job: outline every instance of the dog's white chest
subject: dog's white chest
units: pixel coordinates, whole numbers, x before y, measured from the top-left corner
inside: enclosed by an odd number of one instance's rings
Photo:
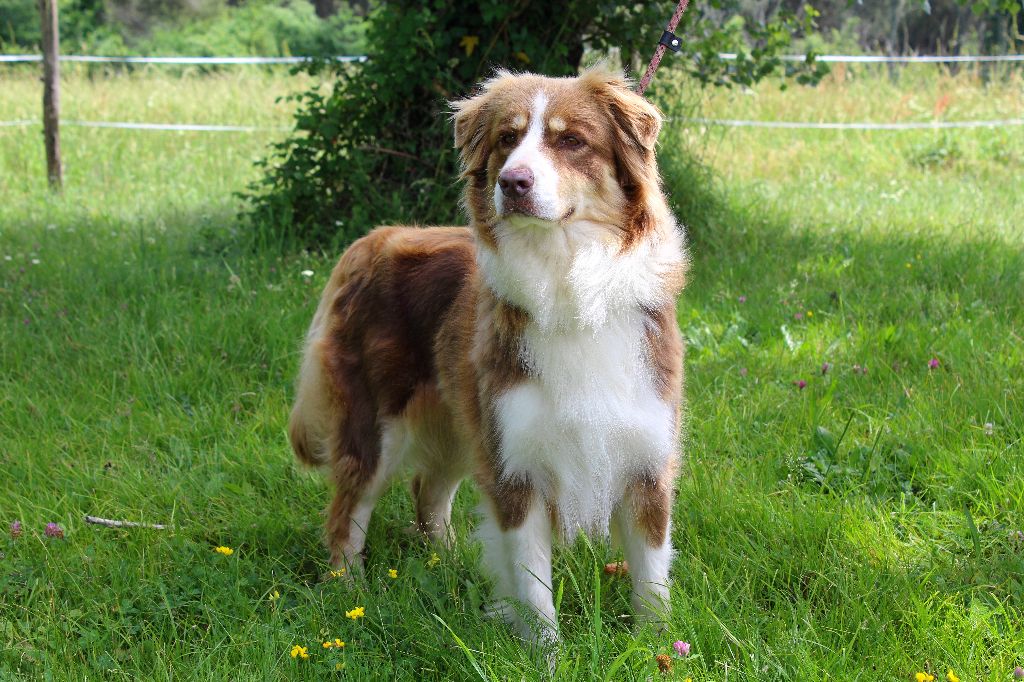
[[[600,329],[576,329],[545,333],[529,327],[524,339],[524,355],[533,377],[498,397],[496,415],[501,435],[501,455],[507,474],[527,476],[545,498],[556,505],[563,529],[569,536],[580,530],[602,535],[607,532],[609,519],[626,486],[636,475],[650,475],[660,471],[675,449],[673,411],[654,391],[648,359],[641,312],[616,316]]]

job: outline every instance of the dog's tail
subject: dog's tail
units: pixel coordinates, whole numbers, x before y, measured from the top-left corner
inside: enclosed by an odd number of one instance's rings
[[[330,462],[330,436],[340,423],[336,413],[338,405],[333,399],[324,357],[329,314],[329,310],[339,288],[349,277],[343,266],[345,259],[341,258],[324,290],[305,339],[302,363],[295,387],[295,399],[289,422],[289,436],[297,461],[310,467],[322,467]]]
[[[329,463],[330,455],[329,441],[330,437],[329,425],[332,408],[329,391],[324,381],[323,369],[315,341],[308,344],[296,388],[296,396],[289,423],[289,437],[296,459],[301,463],[310,467],[322,467]]]
[[[371,269],[376,250],[394,230],[387,228],[378,228],[349,247],[336,265],[324,290],[306,337],[302,365],[296,385],[296,394],[289,425],[289,437],[297,460],[307,466],[322,467],[330,463],[333,450],[344,422],[344,407],[338,397],[341,387],[332,385],[332,375],[328,370],[330,347],[328,338],[332,333],[330,327],[340,323],[331,312],[337,301],[350,288],[358,285]]]

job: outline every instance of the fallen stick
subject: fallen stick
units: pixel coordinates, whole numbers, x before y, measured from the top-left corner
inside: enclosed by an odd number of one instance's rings
[[[119,520],[107,519],[89,515],[85,515],[85,519],[86,523],[94,524],[112,528],[135,527],[162,530],[167,529],[169,526],[161,524],[154,524],[138,522]]]

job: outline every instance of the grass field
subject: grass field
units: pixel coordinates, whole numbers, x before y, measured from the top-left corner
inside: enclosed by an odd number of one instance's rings
[[[690,227],[694,260],[691,283],[679,304],[679,322],[689,340],[687,394],[690,416],[674,524],[675,560],[671,625],[664,635],[630,624],[627,582],[599,573],[611,551],[581,543],[559,552],[555,572],[562,636],[557,678],[640,680],[659,677],[654,659],[679,638],[693,644],[689,659],[676,659],[670,680],[914,680],[918,671],[965,680],[1007,680],[1024,660],[1024,241],[1021,225],[1024,127],[939,132],[707,131],[674,122],[660,141],[667,183]],[[293,466],[284,431],[300,339],[336,254],[246,252],[238,248],[234,193],[255,176],[251,163],[277,134],[162,133],[68,128],[63,136],[67,188],[60,198],[46,193],[39,129],[0,129],[0,679],[536,679],[542,670],[505,628],[479,615],[487,593],[470,536],[476,493],[466,484],[457,499],[458,547],[439,555],[405,532],[413,515],[408,495],[398,487],[383,500],[371,525],[367,577],[354,583],[318,580],[327,567],[319,533],[327,486]],[[818,88],[688,95],[687,110],[713,117],[843,121],[1009,118],[1024,110],[1024,81],[1017,71],[991,82],[914,66],[893,83],[882,70],[835,75]],[[273,125],[288,124],[289,104],[273,100],[298,84],[283,74],[240,70],[211,75],[146,71],[130,77],[66,76],[64,97],[66,118]],[[40,89],[34,72],[0,71],[0,120],[36,117]],[[85,525],[83,515],[173,524],[173,530],[118,530]],[[696,173],[680,160],[684,149],[698,149],[713,174]],[[47,522],[61,524],[64,540],[44,537]],[[18,518],[25,529],[17,539],[5,531]],[[308,647],[309,659],[290,657],[295,644]],[[342,650],[320,646],[337,637],[347,642]],[[361,605],[365,618],[344,616]]]

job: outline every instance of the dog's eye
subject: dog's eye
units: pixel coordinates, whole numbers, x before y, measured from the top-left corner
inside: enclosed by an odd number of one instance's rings
[[[514,145],[517,139],[517,133],[513,132],[505,132],[499,136],[499,141],[501,145],[506,147],[510,147]]]
[[[579,138],[573,135],[564,135],[559,138],[559,145],[568,149],[577,149],[583,146],[583,141]]]

